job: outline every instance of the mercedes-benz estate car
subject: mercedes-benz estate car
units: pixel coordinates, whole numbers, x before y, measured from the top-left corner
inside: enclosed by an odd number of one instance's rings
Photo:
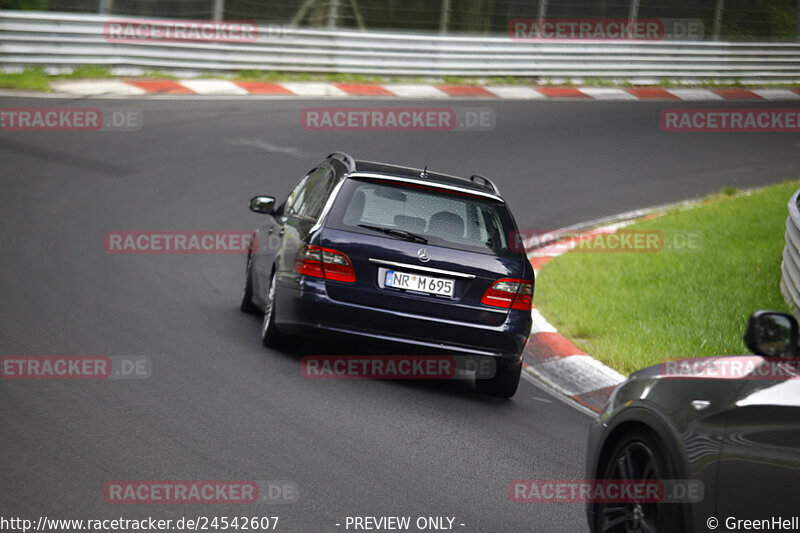
[[[308,332],[348,336],[419,354],[451,354],[458,360],[473,358],[492,361],[493,374],[475,380],[478,391],[505,398],[515,394],[520,377],[522,352],[530,336],[534,273],[525,253],[510,241],[517,230],[514,218],[496,186],[488,179],[477,175],[467,179],[424,170],[356,160],[344,153],[333,153],[304,176],[281,203],[271,196],[257,196],[250,201],[250,210],[264,215],[264,222],[256,232],[248,256],[241,308],[246,312],[263,313],[262,342],[273,347],[288,336]]]

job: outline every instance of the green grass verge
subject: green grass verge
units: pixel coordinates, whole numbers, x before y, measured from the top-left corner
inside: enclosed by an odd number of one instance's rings
[[[531,78],[506,77],[472,78],[454,76],[432,77],[410,76],[384,76],[342,73],[318,73],[296,72],[260,71],[241,71],[233,75],[232,79],[244,81],[259,81],[270,82],[293,81],[314,81],[348,83],[418,83],[427,84],[432,83],[462,85],[523,85],[532,83]],[[217,74],[208,74],[212,77],[223,77]]]
[[[34,67],[30,67],[19,73],[0,73],[0,88],[27,90],[31,90],[46,91],[50,90],[50,84],[48,75],[42,69]]]
[[[373,83],[377,84],[396,83],[428,84],[433,83],[463,85],[528,85],[532,83],[532,79],[513,77],[468,78],[450,76],[438,77],[421,77],[401,76],[397,77],[375,76],[357,74],[335,73],[281,72],[275,71],[242,71],[229,75],[209,72],[199,76],[203,79],[227,79],[239,81],[286,82],[327,82],[350,83]],[[0,74],[0,88],[50,91],[50,82],[65,79],[107,79],[116,78],[107,67],[95,66],[77,66],[71,73],[52,76],[47,75],[41,68],[31,67],[20,73],[8,74]],[[148,70],[140,77],[150,79],[180,79],[177,76],[156,70]]]
[[[753,310],[765,308],[788,311],[779,288],[781,261],[788,199],[800,186],[800,181],[792,181],[739,195],[731,188],[707,198],[697,207],[671,211],[659,217],[639,221],[626,229],[661,231],[666,243],[663,250],[655,253],[583,253],[573,251],[556,258],[542,268],[536,283],[535,303],[544,316],[581,349],[625,374],[670,358],[748,353],[742,340],[746,319]]]
[[[101,66],[85,65],[87,66],[78,66],[74,68],[71,73],[57,76],[55,78],[72,79],[98,79],[113,78],[113,76],[110,68]]]
[[[51,90],[51,81],[62,79],[105,79],[114,77],[109,68],[96,66],[79,66],[74,68],[71,73],[52,76],[48,75],[41,67],[28,67],[24,71],[17,73],[0,73],[0,88],[27,90],[47,91]]]
[[[543,79],[510,76],[477,78],[454,76],[432,77],[410,76],[382,76],[341,73],[324,73],[261,71],[249,70],[229,74],[210,72],[201,75],[200,79],[222,79],[239,81],[288,82],[304,82],[372,83],[379,84],[401,83],[410,84],[444,84],[480,86],[493,85],[618,87],[635,87],[633,83],[599,78],[587,78],[578,83],[571,79],[555,81],[549,78]],[[71,73],[53,76],[49,76],[39,67],[29,67],[23,73],[7,74],[0,73],[0,88],[36,90],[50,91],[50,81],[65,79],[116,79],[109,68],[100,66],[77,66]],[[793,88],[798,84],[761,84],[752,86],[735,81],[728,84],[713,82],[702,84],[688,84],[666,80],[661,80],[656,86],[663,87],[738,87],[770,87]],[[156,70],[148,70],[138,78],[179,80],[179,76]]]
[[[386,82],[386,78],[356,74],[346,74],[295,72],[261,71],[241,71],[232,77],[236,80],[249,81],[280,82],[281,81],[313,81],[330,82],[353,83],[381,83]]]

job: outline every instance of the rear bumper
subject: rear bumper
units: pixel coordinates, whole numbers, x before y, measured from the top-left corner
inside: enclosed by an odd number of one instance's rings
[[[350,336],[363,340],[390,344],[410,351],[434,354],[449,353],[454,355],[483,356],[494,358],[498,364],[517,364],[521,359],[521,355],[530,334],[532,322],[530,313],[519,311],[511,311],[503,323],[496,326],[477,324],[424,316],[333,300],[327,294],[324,281],[308,278],[278,279],[276,323],[281,330],[292,331],[311,329],[318,333],[326,333]]]

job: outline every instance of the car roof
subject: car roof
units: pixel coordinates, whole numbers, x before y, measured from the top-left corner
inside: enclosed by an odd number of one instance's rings
[[[477,181],[432,171],[368,161],[356,160],[354,167],[348,174],[374,174],[403,179],[444,185],[493,197],[502,201],[498,190],[488,179],[478,176],[482,181]]]

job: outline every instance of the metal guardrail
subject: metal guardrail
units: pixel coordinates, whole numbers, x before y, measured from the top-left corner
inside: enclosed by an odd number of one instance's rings
[[[788,203],[788,209],[789,215],[786,222],[785,245],[781,267],[782,274],[780,284],[781,290],[787,303],[791,306],[795,315],[800,319],[800,211],[797,204],[800,199],[800,189],[793,194]]]
[[[246,70],[352,73],[373,75],[450,76],[519,76],[553,80],[602,78],[652,84],[664,79],[688,82],[701,80],[738,81],[749,83],[794,83],[800,81],[800,43],[734,43],[699,41],[666,41],[526,42],[512,41],[510,37],[454,36],[427,34],[301,29],[285,27],[263,27],[256,40],[249,42],[142,42],[110,43],[103,34],[104,23],[122,18],[95,15],[10,11],[0,11],[0,63],[6,71],[37,64],[53,72],[63,72],[80,65],[106,66],[119,75],[138,75],[149,70],[188,74],[199,72],[232,72]]]

